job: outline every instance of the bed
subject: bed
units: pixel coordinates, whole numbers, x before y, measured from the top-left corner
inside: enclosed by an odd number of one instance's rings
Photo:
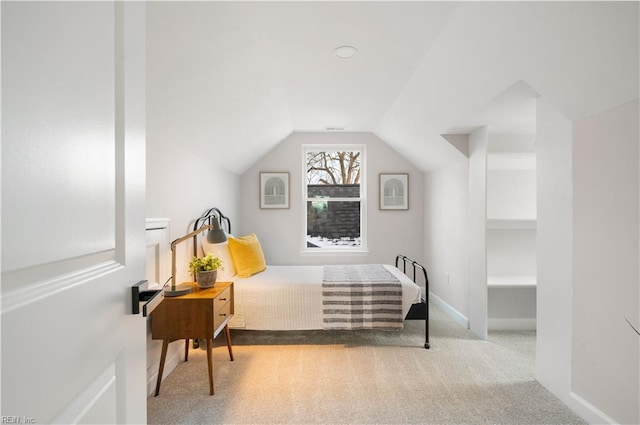
[[[270,330],[361,329],[384,330],[402,329],[405,320],[425,320],[425,348],[430,348],[429,337],[429,312],[425,297],[428,292],[428,278],[426,268],[401,254],[396,255],[395,265],[383,264],[360,264],[312,266],[298,265],[266,265],[259,242],[254,234],[239,238],[230,237],[228,243],[208,244],[205,238],[193,237],[194,256],[198,254],[198,247],[202,246],[203,252],[213,254],[223,259],[225,270],[220,272],[219,280],[234,280],[234,316],[230,323],[231,328],[249,330]],[[235,245],[246,238],[262,258],[262,263],[248,272],[243,267],[239,252]],[[231,221],[216,208],[212,208],[194,221],[194,230],[218,220],[216,224],[221,226],[231,233]]]

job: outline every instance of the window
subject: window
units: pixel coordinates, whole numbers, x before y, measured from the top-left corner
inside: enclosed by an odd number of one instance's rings
[[[361,251],[366,249],[364,220],[366,207],[365,197],[364,146],[360,145],[332,146],[304,146],[304,197],[306,201],[306,212],[304,222],[305,237],[304,241],[305,251],[318,252],[331,250],[350,251]]]

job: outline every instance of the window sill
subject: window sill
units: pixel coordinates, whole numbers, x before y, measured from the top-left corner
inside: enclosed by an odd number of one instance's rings
[[[323,249],[307,249],[299,251],[301,256],[334,256],[338,255],[343,256],[367,256],[370,252],[367,250],[357,250]]]

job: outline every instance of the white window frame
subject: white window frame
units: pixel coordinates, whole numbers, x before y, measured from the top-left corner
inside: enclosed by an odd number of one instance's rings
[[[306,144],[302,146],[302,156],[301,160],[302,168],[302,209],[302,237],[301,254],[318,256],[339,254],[350,255],[368,255],[367,242],[367,202],[366,145],[362,144]],[[308,198],[307,181],[307,171],[306,169],[308,152],[318,152],[321,151],[329,152],[350,151],[357,151],[361,152],[360,161],[360,198],[334,198],[329,202],[338,201],[360,201],[360,230],[361,246],[355,247],[307,248],[307,202],[312,201],[316,198]]]

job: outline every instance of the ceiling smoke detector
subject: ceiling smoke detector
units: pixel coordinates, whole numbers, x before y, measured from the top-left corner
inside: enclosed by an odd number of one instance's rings
[[[347,59],[351,58],[357,54],[357,50],[355,47],[344,45],[346,46],[341,46],[336,48],[334,51],[335,55],[339,58],[343,59]]]

